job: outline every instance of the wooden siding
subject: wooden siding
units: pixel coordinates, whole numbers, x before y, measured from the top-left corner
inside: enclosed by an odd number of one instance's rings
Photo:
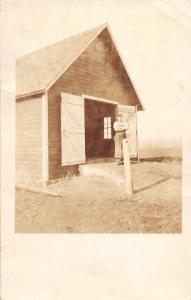
[[[49,173],[50,179],[67,174],[68,170],[71,171],[71,167],[61,167],[61,98],[61,92],[64,92],[76,95],[86,94],[96,97],[108,99],[119,102],[121,104],[136,105],[138,102],[135,92],[122,64],[119,58],[116,50],[108,34],[107,30],[104,30],[67,70],[56,82],[50,89],[48,93],[48,114],[49,124],[48,128],[49,140]],[[72,172],[76,171],[75,166]]]
[[[32,98],[16,102],[16,174],[19,178],[23,178],[22,177],[36,181],[42,180],[42,97]]]

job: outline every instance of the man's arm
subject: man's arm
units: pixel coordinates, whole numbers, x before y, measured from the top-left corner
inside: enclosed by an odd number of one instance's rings
[[[126,130],[128,129],[128,125],[127,122],[120,122],[120,123],[116,121],[116,123],[115,121],[113,126],[115,131],[119,131]]]
[[[120,130],[119,126],[119,122],[115,121],[113,125],[113,127],[115,131],[119,131]]]

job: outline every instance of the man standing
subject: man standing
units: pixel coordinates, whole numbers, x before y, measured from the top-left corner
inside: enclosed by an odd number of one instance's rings
[[[126,139],[126,131],[128,128],[128,124],[123,119],[123,115],[121,114],[119,114],[116,121],[115,121],[113,125],[115,132],[114,140],[115,142],[115,157],[117,164],[121,165],[122,163],[123,165],[123,156],[122,141],[125,137]]]

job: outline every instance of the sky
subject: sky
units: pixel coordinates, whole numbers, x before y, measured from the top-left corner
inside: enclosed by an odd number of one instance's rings
[[[32,0],[3,0],[2,5],[1,19],[2,25],[2,41],[3,49],[13,57],[19,56],[63,39],[77,33],[106,22],[109,24],[117,45],[127,67],[128,71],[140,98],[146,110],[138,113],[138,129],[140,141],[154,140],[162,142],[180,141],[182,134],[182,114],[184,87],[183,75],[184,69],[184,38],[191,28],[190,22],[191,12],[191,5],[189,1],[153,1],[141,0],[137,1],[125,0],[114,1],[100,0],[95,1],[75,0],[71,1],[65,0]]]

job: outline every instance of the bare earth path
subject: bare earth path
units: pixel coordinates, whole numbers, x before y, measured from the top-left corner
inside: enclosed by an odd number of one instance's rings
[[[59,192],[60,196],[54,196],[28,191],[24,189],[16,189],[16,232],[37,233],[181,233],[181,165],[177,162],[169,162],[167,163],[141,163],[133,166],[133,172],[135,193],[131,196],[127,196],[123,190],[112,182],[99,177],[85,178],[79,176],[72,179],[53,184],[49,189],[50,190]]]

